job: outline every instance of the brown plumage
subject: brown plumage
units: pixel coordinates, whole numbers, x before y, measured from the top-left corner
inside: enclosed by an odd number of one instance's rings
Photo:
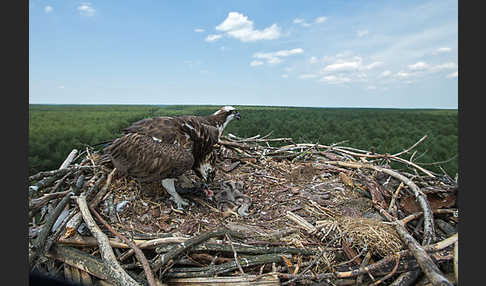
[[[191,169],[206,183],[211,181],[214,176],[214,162],[213,147],[218,141],[226,125],[234,118],[240,119],[239,113],[232,107],[226,106],[209,116],[203,117],[195,116],[159,117],[140,120],[124,130],[126,134],[114,140],[109,146],[104,149],[105,158],[110,160],[121,174],[134,177],[143,182],[162,180],[162,184],[167,190],[180,208],[187,204],[175,191],[174,182],[176,178]]]

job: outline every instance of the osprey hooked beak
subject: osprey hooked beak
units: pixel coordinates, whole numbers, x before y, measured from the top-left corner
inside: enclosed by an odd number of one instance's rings
[[[236,112],[234,116],[234,118],[237,118],[235,119],[240,120],[241,117],[239,112]]]

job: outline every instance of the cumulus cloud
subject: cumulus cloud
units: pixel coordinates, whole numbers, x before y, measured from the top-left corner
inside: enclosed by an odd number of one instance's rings
[[[288,78],[288,75],[286,74],[282,74],[281,77],[284,78]]]
[[[408,68],[411,70],[425,70],[429,68],[429,65],[427,63],[423,62],[417,62],[417,63],[410,65],[408,65]]]
[[[280,28],[275,24],[272,25],[262,30],[254,29],[253,25],[253,21],[249,20],[247,16],[237,12],[229,12],[229,13],[226,19],[216,27],[216,30],[221,31],[225,33],[229,36],[237,39],[243,42],[252,42],[260,40],[269,40],[278,39],[281,35]]]
[[[89,17],[94,16],[94,15],[96,11],[92,6],[92,4],[88,2],[84,2],[79,6],[77,8],[81,16],[87,16]]]
[[[49,13],[53,11],[53,7],[48,5],[44,7],[44,11],[45,13]]]
[[[279,63],[283,61],[281,58],[283,57],[287,57],[292,55],[299,54],[303,53],[305,51],[301,48],[294,48],[296,49],[286,50],[281,50],[276,52],[264,53],[259,52],[254,54],[253,57],[254,58],[265,60],[269,64],[275,64]]]
[[[216,41],[222,37],[222,35],[218,34],[212,34],[208,35],[205,39],[205,41],[209,42],[213,42]]]
[[[193,30],[195,31],[193,32],[201,33],[205,31],[205,30],[201,28],[197,28]]]

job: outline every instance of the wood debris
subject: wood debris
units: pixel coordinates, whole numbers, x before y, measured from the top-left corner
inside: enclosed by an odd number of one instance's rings
[[[192,171],[186,174],[186,180],[177,185],[179,193],[192,203],[183,210],[177,210],[159,182],[141,184],[132,178],[119,176],[111,166],[96,164],[101,151],[88,147],[83,156],[74,157],[78,151],[74,149],[58,170],[44,171],[29,177],[29,256],[30,270],[88,285],[163,285],[249,285],[301,285],[318,282],[328,285],[344,284],[403,285],[425,277],[434,285],[454,285],[446,278],[457,277],[457,225],[459,217],[456,201],[458,189],[457,181],[444,174],[436,174],[402,157],[424,141],[426,136],[409,148],[396,154],[381,154],[334,144],[293,144],[291,138],[272,138],[257,136],[242,138],[229,134],[220,140],[217,150],[217,174],[210,187],[215,193],[214,200],[208,200],[199,189],[199,180]],[[390,168],[391,161],[400,163],[401,169]]]

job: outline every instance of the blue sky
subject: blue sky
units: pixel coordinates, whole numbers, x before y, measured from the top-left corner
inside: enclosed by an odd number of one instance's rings
[[[51,104],[168,104],[269,105],[330,107],[458,108],[458,2],[449,0],[419,1],[378,0],[374,1],[334,0],[310,1],[122,1],[29,0],[29,102]]]

